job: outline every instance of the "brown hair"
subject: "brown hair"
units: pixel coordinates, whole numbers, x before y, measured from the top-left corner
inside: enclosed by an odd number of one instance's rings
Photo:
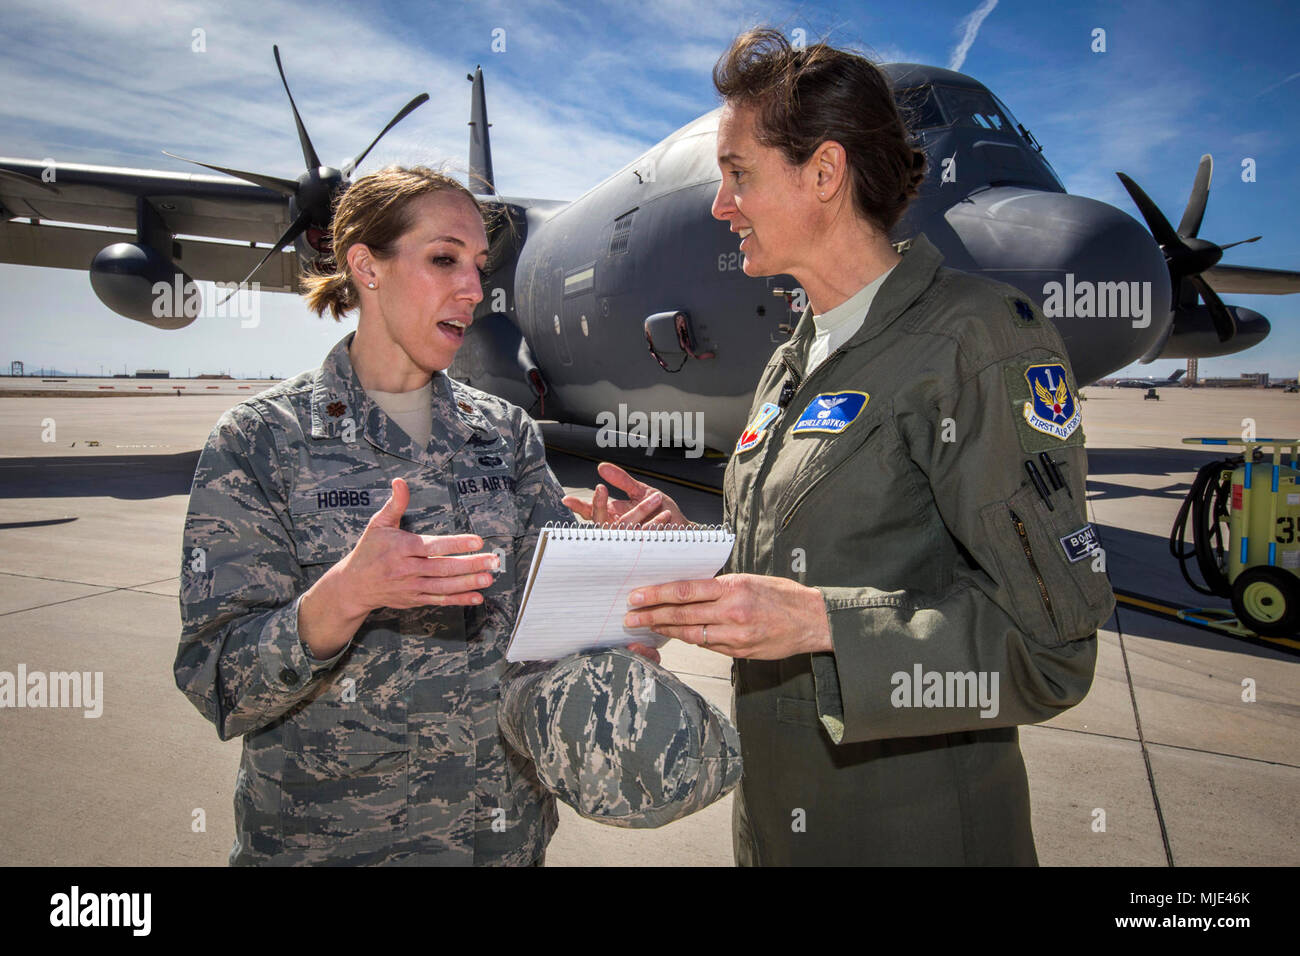
[[[302,277],[303,294],[309,308],[322,317],[327,308],[336,320],[359,305],[359,297],[348,268],[347,252],[354,244],[365,244],[376,258],[388,258],[393,254],[396,241],[412,226],[410,206],[420,196],[446,191],[462,194],[482,215],[482,207],[465,186],[444,173],[422,166],[407,167],[389,166],[356,180],[338,198],[334,212],[331,234],[332,254],[319,260]]]
[[[789,164],[800,167],[823,141],[834,140],[846,149],[851,193],[858,213],[886,235],[895,226],[924,179],[926,153],[914,147],[883,72],[867,58],[820,42],[798,50],[777,29],[764,27],[741,33],[713,67],[713,83],[726,102],[756,109],[756,138],[761,145],[779,149]]]

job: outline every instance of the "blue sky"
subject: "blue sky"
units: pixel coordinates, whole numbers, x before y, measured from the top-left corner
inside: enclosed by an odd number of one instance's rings
[[[786,3],[669,0],[603,5],[547,0],[349,4],[271,0],[94,3],[83,0],[5,0],[0,29],[7,42],[0,58],[0,155],[193,172],[159,149],[290,178],[301,172],[301,156],[269,48],[278,41],[298,106],[323,161],[337,164],[360,149],[402,103],[423,89],[433,98],[371,152],[360,173],[391,162],[466,163],[469,71],[484,66],[498,190],[509,195],[572,199],[668,134],[716,105],[708,72],[736,32],[761,21],[861,49],[877,58],[956,67],[986,84],[1035,135],[1070,192],[1103,200],[1138,216],[1113,172],[1128,172],[1177,225],[1201,154],[1211,152],[1217,165],[1201,236],[1222,243],[1262,234],[1262,241],[1228,251],[1224,262],[1300,270],[1300,191],[1293,163],[1300,150],[1300,12],[1292,3],[1040,2]],[[84,273],[0,265],[0,359],[92,372],[140,368],[287,375],[314,365],[347,328],[308,314],[293,296],[265,294],[258,329],[240,329],[230,320],[202,319],[177,332],[162,332],[119,317],[98,303]],[[1270,317],[1274,331],[1262,347],[1200,364],[1202,374],[1229,375],[1260,369],[1291,378],[1300,368],[1300,296],[1227,296]],[[1248,156],[1256,161],[1257,182],[1242,183],[1239,164]],[[1132,372],[1163,375],[1183,363],[1165,360]],[[1107,52],[1090,51],[1092,30],[1105,29]],[[191,51],[194,29],[204,30],[206,52]],[[493,52],[493,30],[504,30],[505,52]]]

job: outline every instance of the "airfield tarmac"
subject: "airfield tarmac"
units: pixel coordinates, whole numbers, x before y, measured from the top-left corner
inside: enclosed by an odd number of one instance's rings
[[[74,709],[0,709],[0,863],[11,865],[225,865],[233,836],[232,794],[240,750],[238,741],[223,742],[175,687],[171,669],[180,628],[177,595],[182,523],[197,453],[217,417],[237,399],[223,394],[160,395],[128,403],[87,397],[0,397],[0,671],[103,671],[103,716],[93,720]],[[1094,686],[1082,704],[1044,724],[1021,727],[1039,858],[1044,865],[1295,865],[1300,862],[1300,822],[1293,808],[1300,789],[1300,657],[1121,607],[1102,631]],[[1231,451],[1183,446],[1184,435],[1240,436],[1244,419],[1254,418],[1257,435],[1300,436],[1300,397],[1273,391],[1161,389],[1161,401],[1143,401],[1143,391],[1092,388],[1083,407],[1090,459],[1089,505],[1115,586],[1183,605],[1210,603],[1187,588],[1166,548],[1170,525],[1198,465]],[[548,850],[547,865],[731,865],[730,796],[706,810],[657,830],[624,830],[585,821],[561,805],[561,826]],[[729,659],[672,641],[663,662],[725,711],[730,705]],[[595,479],[591,456],[589,432],[548,425],[551,465],[570,491],[587,492]],[[619,459],[716,487],[722,463],[624,451]],[[719,521],[722,499],[707,490],[663,485],[694,520]],[[1244,679],[1255,681],[1256,701],[1241,701]],[[202,810],[206,826],[196,832],[195,810]]]

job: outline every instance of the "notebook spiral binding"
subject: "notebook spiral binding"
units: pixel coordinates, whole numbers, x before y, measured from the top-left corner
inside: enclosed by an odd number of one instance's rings
[[[549,522],[543,525],[543,530],[551,532],[550,537],[563,540],[604,541],[608,540],[625,541],[693,541],[718,542],[728,540],[735,533],[724,524],[709,524],[685,525],[673,524],[644,529],[634,528],[607,523]]]

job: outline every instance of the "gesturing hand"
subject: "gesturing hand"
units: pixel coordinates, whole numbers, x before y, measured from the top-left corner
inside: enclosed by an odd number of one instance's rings
[[[474,534],[422,535],[400,530],[400,520],[410,500],[409,488],[403,479],[392,480],[392,497],[372,516],[358,543],[305,594],[299,607],[299,635],[317,658],[329,658],[347,643],[370,611],[380,607],[405,608],[432,605],[478,605],[484,600],[478,590],[490,586],[500,559],[493,553],[465,554],[483,548],[483,540]]]
[[[598,483],[590,500],[571,495],[563,497],[563,504],[581,518],[599,523],[625,524],[640,527],[653,527],[669,524],[690,524],[673,499],[662,492],[636,479],[623,469],[609,462],[601,462],[597,469],[600,476],[628,495],[628,499],[612,499],[605,485]]]
[[[378,607],[407,608],[425,605],[470,605],[482,603],[482,598],[477,589],[489,586],[493,580],[492,572],[500,562],[495,554],[463,554],[483,548],[482,538],[472,534],[442,535],[420,535],[400,530],[400,521],[411,497],[405,480],[395,479],[392,484],[393,496],[371,518],[357,545],[337,566],[349,580],[357,611],[367,612]]]

